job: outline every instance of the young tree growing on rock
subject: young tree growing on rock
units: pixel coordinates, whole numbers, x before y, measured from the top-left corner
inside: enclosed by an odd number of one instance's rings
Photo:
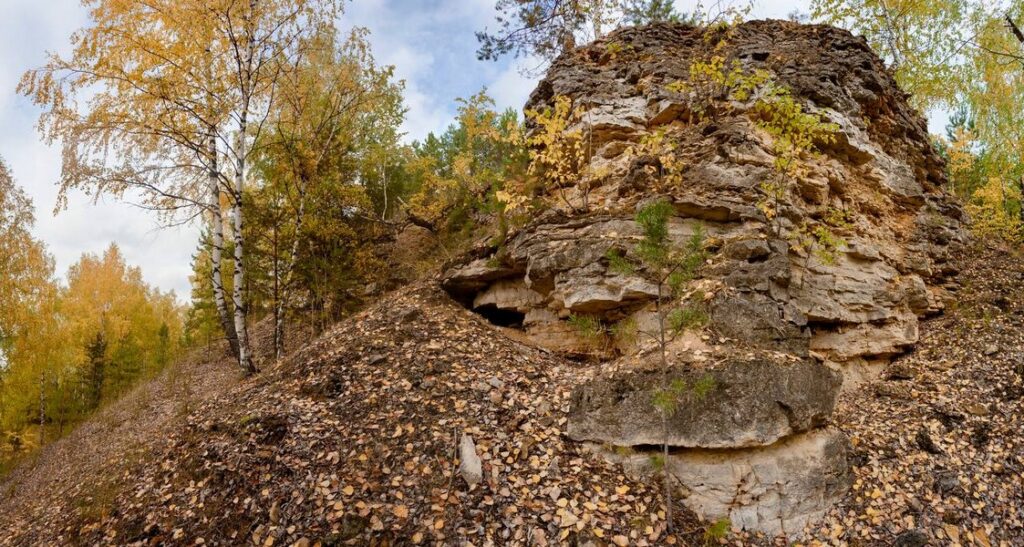
[[[803,157],[817,154],[819,146],[834,143],[838,129],[836,124],[823,121],[820,115],[806,112],[802,104],[795,99],[787,88],[780,86],[769,80],[759,92],[760,96],[753,110],[757,125],[767,132],[772,141],[774,177],[759,186],[763,198],[757,205],[773,228],[775,237],[782,237],[783,208],[790,195],[790,191],[800,177],[804,176],[806,169],[802,161]]]
[[[571,100],[565,96],[557,96],[552,107],[541,110],[526,110],[526,116],[537,127],[526,140],[530,156],[529,174],[539,178],[546,191],[555,191],[563,204],[571,211],[587,212],[590,206],[589,197],[591,191],[607,173],[592,167],[591,160],[593,153],[592,136],[585,109],[573,108]],[[568,189],[577,189],[581,201],[578,207],[567,193]]]
[[[707,59],[693,61],[689,68],[689,79],[668,84],[667,91],[686,96],[691,113],[690,122],[704,126],[725,114],[744,109],[757,126],[770,136],[773,156],[772,176],[757,187],[763,197],[756,203],[776,238],[783,238],[783,210],[792,197],[792,189],[806,173],[805,160],[819,154],[819,147],[834,143],[839,127],[818,114],[805,111],[803,104],[793,97],[789,89],[775,82],[771,74],[764,70],[747,71],[739,62],[728,63],[718,50],[727,42],[720,42]],[[794,247],[808,256],[816,255],[826,263],[832,263],[836,251],[844,242],[832,232],[832,228],[843,228],[848,224],[843,211],[831,209],[822,221],[806,221],[791,230],[786,237]]]
[[[667,440],[669,436],[668,423],[680,399],[691,392],[698,398],[705,396],[714,386],[713,378],[707,375],[689,387],[682,379],[670,380],[669,373],[668,346],[671,327],[670,311],[674,295],[679,292],[682,286],[695,278],[708,256],[704,248],[704,230],[699,225],[683,248],[676,248],[673,244],[669,232],[669,221],[674,213],[674,208],[668,201],[661,199],[643,207],[636,215],[636,221],[642,232],[642,238],[633,250],[635,260],[612,249],[607,256],[610,268],[625,274],[640,274],[656,285],[655,314],[657,322],[657,332],[641,332],[654,339],[657,344],[661,377],[661,385],[653,402],[661,414],[662,436]],[[666,514],[670,534],[672,529],[673,510],[671,477],[667,468],[669,449],[667,442],[663,442],[661,459],[666,505]],[[685,326],[680,321],[679,328]]]

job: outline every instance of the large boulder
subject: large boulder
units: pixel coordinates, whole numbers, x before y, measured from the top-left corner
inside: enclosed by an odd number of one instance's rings
[[[966,240],[961,209],[943,190],[947,183],[943,160],[930,143],[926,123],[864,40],[836,28],[777,21],[754,21],[726,28],[707,29],[670,23],[619,30],[592,44],[568,52],[555,61],[530,98],[528,109],[544,110],[566,96],[581,115],[573,127],[587,136],[590,175],[586,184],[548,189],[548,210],[537,212],[498,246],[487,243],[449,267],[441,283],[450,294],[500,324],[518,318],[526,340],[575,357],[596,337],[605,357],[614,349],[618,360],[574,390],[567,429],[570,438],[619,451],[639,451],[648,462],[652,445],[670,445],[668,468],[682,486],[684,503],[712,518],[727,517],[738,527],[775,533],[796,531],[835,501],[847,487],[845,439],[827,428],[844,373],[851,380],[918,342],[918,318],[942,311],[955,268],[950,258]],[[741,98],[692,79],[699,62],[766,75],[807,111],[835,125],[834,135],[799,157],[799,174],[782,178],[783,195],[767,218],[765,181],[779,181],[775,141],[762,126],[761,89]],[[701,226],[708,258],[696,276],[668,298],[639,271],[625,275],[608,256],[634,252],[642,231],[634,219],[638,210],[657,198],[670,202],[669,241],[682,249]],[[691,322],[668,334],[669,377],[663,379],[656,363],[657,310],[686,311]],[[670,181],[660,177],[666,153],[682,168]],[[671,152],[648,153],[651,138],[674,145]],[[585,341],[578,316],[590,316]]]
[[[568,425],[568,434],[573,440],[601,442],[625,447],[667,444],[674,447],[735,448],[770,445],[785,437],[825,425],[831,416],[841,383],[840,375],[826,366],[810,360],[794,360],[763,355],[759,358],[735,357],[701,370],[671,370],[664,380],[659,370],[623,372],[609,378],[599,378],[581,385],[573,393]],[[670,393],[672,403],[666,425],[662,423],[662,408],[655,403],[659,393]]]

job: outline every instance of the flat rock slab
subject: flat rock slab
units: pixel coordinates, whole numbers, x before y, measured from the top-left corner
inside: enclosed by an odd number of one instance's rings
[[[664,385],[659,371],[649,371],[620,373],[610,378],[599,378],[578,386],[573,393],[568,425],[568,435],[574,440],[606,443],[626,447],[667,444],[674,447],[734,448],[770,445],[787,436],[825,425],[831,416],[841,384],[841,375],[824,365],[808,360],[774,359],[767,355],[762,357],[729,358],[715,366],[699,370],[672,370],[667,383],[673,387],[675,410],[669,415],[666,439],[663,431],[662,412],[655,404],[655,396]],[[701,398],[693,387],[711,379],[714,384]]]
[[[820,429],[799,434],[767,447],[713,450],[701,449],[674,450],[667,460],[667,469],[682,484],[682,502],[709,522],[727,518],[733,528],[773,535],[786,534],[791,538],[800,536],[806,525],[817,520],[848,491],[851,484],[851,476],[847,459],[848,441],[843,433],[834,429]],[[657,449],[625,452],[593,447],[607,460],[623,465],[630,475],[646,475],[657,472],[652,463]]]
[[[848,442],[844,434],[836,430],[820,430],[796,436],[766,448],[738,450],[703,450],[683,451],[670,456],[667,465],[669,470],[689,491],[684,500],[686,505],[710,521],[728,517],[733,528],[775,534],[800,535],[805,525],[820,518],[831,505],[840,499],[850,487],[850,475],[847,460]]]

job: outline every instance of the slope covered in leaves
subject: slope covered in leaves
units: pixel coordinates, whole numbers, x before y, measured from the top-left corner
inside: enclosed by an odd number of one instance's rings
[[[96,440],[61,458],[61,482],[27,491],[15,500],[38,499],[20,512],[2,508],[2,544],[258,544],[262,545],[403,544],[551,544],[570,541],[637,545],[666,543],[658,481],[631,479],[563,437],[570,389],[596,370],[590,365],[566,361],[520,343],[448,299],[429,282],[388,297],[341,324],[260,377],[239,383],[220,377],[221,386],[173,427],[155,430],[130,457],[113,451],[125,449],[122,426],[105,429],[91,422],[82,429]],[[960,258],[959,307],[922,324],[922,345],[890,367],[882,379],[842,395],[836,425],[853,439],[855,490],[810,533],[826,544],[872,545],[1019,544],[1022,540],[1022,380],[1020,338],[1024,321],[1024,294],[1017,288],[1024,273],[1015,254],[978,248]],[[483,464],[483,482],[470,488],[458,473],[456,450],[462,434],[472,436]],[[679,517],[680,544],[701,544],[705,526],[688,513]],[[22,484],[59,471],[54,466],[23,470]],[[739,544],[765,544],[773,541],[738,534]],[[91,450],[105,455],[105,466],[89,464]]]
[[[8,542],[192,544],[201,539],[207,544],[356,544],[493,542],[499,544],[599,538],[621,544],[658,543],[666,527],[657,486],[626,478],[615,466],[590,458],[562,435],[570,392],[580,366],[514,342],[431,286],[422,286],[390,297],[339,325],[275,370],[240,385],[191,412],[184,428],[170,436],[165,448],[124,483],[123,490],[101,515],[79,515],[7,537]],[[484,481],[470,488],[458,473],[455,451],[463,432],[473,438],[483,465]],[[685,513],[676,528],[697,537],[704,529]]]
[[[1024,300],[1021,282],[1024,277],[1020,254],[1003,248],[976,247],[960,257],[955,309],[922,323],[921,340],[914,351],[890,365],[877,382],[843,394],[836,409],[837,425],[851,437],[855,484],[846,501],[833,509],[828,518],[815,533],[824,542],[842,541],[851,545],[1014,545],[1024,545]]]
[[[136,387],[95,414],[65,437],[41,449],[0,481],[0,544],[33,545],[51,543],[52,535],[71,522],[105,517],[124,484],[132,481],[138,470],[152,461],[153,455],[166,450],[169,437],[180,427],[183,418],[201,403],[217,395],[238,381],[237,366],[224,356],[224,347],[215,346],[190,353],[166,368],[156,377]]]

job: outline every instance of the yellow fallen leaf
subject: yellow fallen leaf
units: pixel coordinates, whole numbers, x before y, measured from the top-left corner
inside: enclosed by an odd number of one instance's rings
[[[985,547],[991,547],[991,543],[986,531],[982,527],[974,531],[974,536],[978,543],[979,543]]]
[[[959,542],[960,537],[960,533],[958,528],[951,524],[944,524],[943,528],[948,537],[955,542]]]
[[[407,506],[403,505],[397,505],[393,507],[393,512],[396,517],[403,519],[407,518],[409,514],[409,510]]]

